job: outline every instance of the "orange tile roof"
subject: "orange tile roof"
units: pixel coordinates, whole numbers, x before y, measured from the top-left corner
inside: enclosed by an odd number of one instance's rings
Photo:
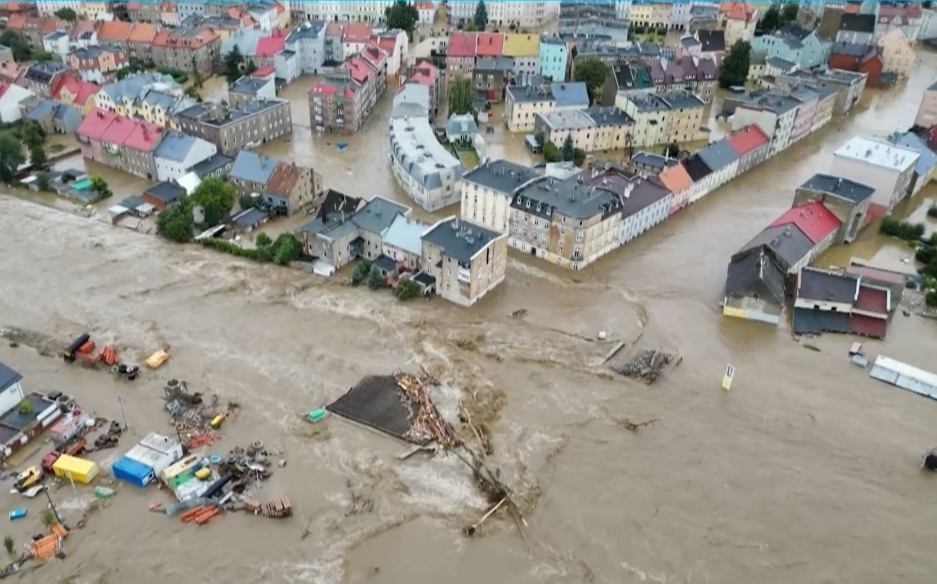
[[[94,23],[90,21],[84,20],[77,20],[69,32],[69,38],[72,40],[76,40],[81,34],[94,31]]]
[[[123,42],[127,41],[132,31],[133,25],[127,22],[119,21],[115,21],[103,22],[98,30],[98,36],[99,40]]]
[[[342,38],[342,42],[357,43],[362,43],[367,42],[373,30],[371,25],[366,23],[350,22],[345,26]]]
[[[693,181],[681,163],[668,167],[660,172],[659,177],[662,183],[673,193],[678,193],[693,185]]]
[[[22,14],[15,14],[9,17],[6,28],[8,30],[22,30],[25,25],[27,17]]]
[[[344,23],[336,22],[332,21],[327,24],[325,34],[328,36],[342,36],[344,29]]]
[[[504,48],[504,35],[500,33],[495,33],[481,32],[477,34],[476,56],[481,57],[493,57],[502,56]]]
[[[138,23],[133,26],[131,32],[127,40],[129,42],[152,43],[157,33],[157,29],[155,25],[146,23]]]

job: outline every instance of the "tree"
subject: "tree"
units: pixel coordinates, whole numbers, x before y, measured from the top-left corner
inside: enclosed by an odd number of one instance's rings
[[[13,538],[10,536],[6,536],[4,539],[3,544],[8,554],[12,555],[15,544]]]
[[[274,251],[272,261],[278,265],[286,265],[291,262],[299,260],[303,254],[303,247],[301,242],[291,233],[282,233],[273,244]]]
[[[371,268],[371,263],[365,259],[361,259],[356,265],[351,276],[351,282],[353,286],[357,286],[362,282],[363,282],[370,272]]]
[[[542,150],[545,161],[549,163],[562,161],[563,157],[558,147],[551,141],[547,141],[543,143]]]
[[[575,81],[585,83],[590,99],[590,103],[597,103],[599,95],[599,90],[603,85],[608,74],[608,68],[606,64],[597,58],[587,58],[576,64],[574,74]]]
[[[470,22],[464,25],[461,24],[459,25],[460,29],[466,32],[473,32],[478,30],[474,23]]]
[[[415,6],[402,0],[399,0],[384,10],[388,29],[400,29],[406,31],[410,38],[419,20],[419,13]]]
[[[48,192],[50,189],[50,178],[48,172],[39,172],[36,176],[36,186],[40,192]]]
[[[255,238],[255,245],[258,247],[268,247],[273,244],[273,240],[264,232],[260,232]]]
[[[261,197],[253,197],[249,195],[243,195],[238,200],[239,207],[243,210],[254,208],[258,208],[262,206],[263,202]]]
[[[257,65],[252,61],[247,61],[244,72],[245,75],[249,75],[257,70]]]
[[[413,298],[419,295],[419,287],[416,283],[409,279],[401,280],[394,293],[397,299],[401,301],[405,301]]]
[[[376,265],[372,265],[368,274],[367,281],[368,287],[372,290],[376,290],[384,287],[385,283],[385,279],[380,270]]]
[[[574,148],[573,153],[573,160],[574,164],[578,167],[582,167],[586,160],[587,155],[584,149],[578,148]]]
[[[194,221],[189,201],[183,197],[178,200],[159,213],[156,220],[157,233],[162,236],[172,241],[179,243],[187,243],[193,239]]]
[[[54,56],[51,52],[45,51],[40,51],[35,57],[36,62],[48,62],[53,60]]]
[[[226,219],[233,207],[236,200],[236,193],[233,185],[217,177],[210,177],[200,183],[191,196],[191,201],[196,205],[201,206],[204,211],[205,223],[209,228],[217,225]]]
[[[473,23],[478,31],[484,31],[487,27],[489,18],[487,8],[483,0],[479,0],[479,1],[476,7]]]
[[[722,67],[719,76],[719,86],[725,89],[734,86],[740,86],[744,85],[747,79],[750,65],[751,46],[747,41],[738,40],[731,48],[729,52],[723,60]]]
[[[0,133],[0,181],[7,184],[12,182],[17,170],[25,161],[22,145],[13,133],[9,131],[4,131]]]
[[[20,136],[27,147],[34,147],[42,144],[45,137],[45,133],[41,126],[37,122],[29,121],[21,128]]]
[[[23,398],[19,404],[19,409],[18,407],[20,413],[26,415],[30,414],[33,410],[32,402],[27,398]]]
[[[798,3],[794,2],[785,3],[781,11],[780,18],[781,24],[788,24],[796,21],[798,15],[799,9]]]
[[[759,28],[765,32],[773,32],[781,26],[781,15],[776,5],[772,5],[763,15],[759,23]]]
[[[47,156],[41,144],[30,146],[29,149],[30,161],[34,169],[38,169],[44,167],[47,161]]]
[[[32,48],[23,38],[11,30],[8,30],[0,34],[0,44],[8,47],[11,49],[15,61],[20,62],[28,60],[32,57]]]
[[[449,90],[449,115],[460,115],[468,113],[475,114],[474,100],[475,98],[471,80],[467,78],[457,78],[452,83]]]
[[[97,175],[92,175],[90,178],[92,190],[96,192],[100,199],[110,198],[113,194],[109,187],[108,183],[101,177]]]
[[[229,82],[233,82],[241,76],[241,67],[244,62],[244,57],[241,53],[238,45],[236,43],[229,53],[224,56],[223,64],[224,64],[223,70],[224,74]]]
[[[574,161],[575,151],[574,146],[570,134],[567,134],[562,147],[561,151],[562,161]]]
[[[58,522],[55,513],[52,509],[42,509],[42,511],[40,514],[40,521],[44,527],[49,528],[56,524]]]
[[[54,12],[54,15],[60,19],[70,22],[75,22],[77,19],[77,13],[72,9],[68,7],[64,7]]]
[[[668,145],[664,148],[663,155],[669,158],[675,158],[679,155],[680,149],[679,145],[675,140]]]

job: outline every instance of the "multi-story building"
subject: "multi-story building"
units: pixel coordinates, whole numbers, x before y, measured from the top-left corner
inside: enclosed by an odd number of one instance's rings
[[[191,172],[197,165],[210,159],[216,155],[217,147],[213,144],[204,140],[178,132],[167,132],[154,152],[157,180],[162,181],[177,179]]]
[[[318,75],[322,69],[325,58],[325,23],[321,21],[304,20],[299,26],[290,33],[285,42],[286,49],[294,52],[298,57],[300,70],[304,73]]]
[[[321,202],[323,193],[322,176],[313,169],[282,161],[276,158],[248,151],[240,151],[237,155],[228,177],[235,188],[239,196],[252,196],[256,195],[282,215],[292,215],[301,209],[314,207]]]
[[[831,87],[822,87],[818,86],[813,89],[818,93],[818,100],[812,130],[814,132],[823,127],[831,121],[838,91]]]
[[[875,38],[876,18],[874,14],[842,14],[835,39],[837,43],[854,44],[869,46],[874,44]]]
[[[47,61],[49,62],[38,62],[28,67],[21,80],[20,84],[37,95],[44,98],[50,97],[55,91],[60,81],[66,76],[67,68],[65,64],[58,62]]]
[[[905,34],[901,28],[895,28],[879,38],[876,44],[882,60],[882,71],[890,73],[895,73],[901,78],[909,77],[917,60],[917,56],[913,43]]]
[[[37,0],[35,3],[39,15],[47,17],[52,16],[58,11],[64,8],[68,8],[73,10],[80,15],[82,2],[78,0]]]
[[[757,11],[749,2],[721,2],[718,15],[720,26],[725,32],[725,45],[730,48],[738,41],[750,42],[754,36],[757,23]]]
[[[684,166],[679,163],[665,166],[658,174],[658,177],[661,182],[672,194],[668,215],[674,214],[689,204],[693,189],[693,182],[686,170]]]
[[[812,203],[820,203],[840,220],[841,228],[834,238],[834,243],[850,243],[855,240],[859,232],[866,223],[866,218],[874,189],[867,185],[837,176],[826,174],[816,174],[796,189],[792,207],[800,207]]]
[[[594,121],[592,151],[622,150],[630,146],[629,135],[634,121],[622,111],[614,107],[594,107],[583,111]]]
[[[129,64],[129,56],[122,50],[94,46],[76,49],[67,56],[66,62],[70,70],[77,71],[80,78],[85,81],[101,84],[110,82],[115,75],[116,71]]]
[[[79,14],[88,20],[93,21],[97,20],[99,15],[109,13],[109,2],[84,1],[80,3],[80,9]]]
[[[771,143],[768,156],[771,157],[784,150],[790,143],[799,103],[795,100],[788,97],[766,94],[752,95],[751,100],[741,104],[736,110],[733,119],[733,130],[737,130],[752,124],[757,124],[763,132],[771,138]]]
[[[707,120],[706,104],[700,96],[686,91],[675,91],[660,96],[669,106],[669,113],[665,119],[663,140],[668,144],[674,142],[682,143],[704,139],[707,135],[703,128]]]
[[[714,60],[696,58],[688,55],[676,60],[655,60],[650,63],[624,64],[613,66],[601,89],[601,100],[604,105],[613,105],[618,92],[643,93],[665,93],[685,91],[695,94],[708,103],[712,98],[717,82],[718,68]]]
[[[112,111],[119,115],[130,116],[138,115],[136,109],[143,98],[152,91],[177,97],[183,96],[183,89],[171,76],[154,73],[140,73],[102,86],[95,96],[95,107]]]
[[[924,92],[921,101],[915,120],[915,125],[925,128],[930,128],[937,125],[937,81],[928,87]]]
[[[898,203],[911,194],[916,163],[920,157],[919,153],[909,149],[873,139],[857,136],[838,149],[834,154],[830,174],[837,176],[846,177],[869,186],[875,189],[870,206],[878,211],[890,212]]]
[[[554,110],[556,103],[549,82],[537,82],[522,86],[509,86],[506,90],[503,122],[510,132],[528,132],[533,130],[537,114],[549,113]]]
[[[56,31],[44,36],[42,42],[44,51],[49,53],[62,60],[69,52],[69,40],[67,31]]]
[[[431,1],[415,1],[413,6],[417,9],[419,18],[419,24],[430,25],[434,23],[437,11],[436,3]]]
[[[460,183],[463,172],[462,162],[438,141],[429,118],[429,92],[427,87],[409,83],[395,97],[389,128],[390,163],[394,176],[405,192],[425,210],[435,211],[458,202],[461,194]]]
[[[199,27],[187,28],[181,27],[170,30],[165,29],[158,32],[152,42],[152,62],[158,66],[187,71],[192,71],[199,75],[211,76],[213,63],[220,58],[221,44],[221,37],[208,27]]]
[[[581,269],[619,246],[621,226],[622,202],[618,195],[607,189],[580,185],[574,177],[565,181],[549,178],[533,182],[517,191],[511,203],[510,232],[508,245],[567,269]]]
[[[868,87],[876,88],[880,87],[880,80],[883,69],[883,64],[874,45],[867,45],[844,43],[837,43],[833,45],[828,63],[828,68],[865,73],[868,77],[867,82]]]
[[[574,148],[589,152],[593,150],[596,127],[594,120],[583,110],[570,110],[568,111],[555,111],[544,114],[537,114],[534,125],[534,132],[544,143],[551,142],[560,147],[564,144],[568,137]]]
[[[461,202],[460,215],[463,219],[504,234],[508,233],[511,213],[511,203],[516,192],[532,181],[540,179],[540,175],[530,168],[507,160],[488,160],[463,175],[461,185]]]
[[[363,22],[350,22],[343,25],[342,36],[342,58],[347,59],[360,53],[371,41],[371,36],[373,32],[371,25]]]
[[[258,77],[251,75],[246,75],[229,84],[228,89],[228,99],[229,107],[236,109],[255,101],[276,98],[275,82],[272,78]]]
[[[792,144],[812,133],[819,99],[819,93],[805,86],[798,86],[791,89],[789,96],[799,103],[791,134],[790,143]]]
[[[739,158],[736,175],[740,175],[760,164],[767,158],[770,148],[770,139],[760,128],[756,123],[730,133],[727,137],[728,143],[735,151]]]
[[[726,137],[722,139],[711,143],[698,150],[697,154],[712,172],[711,181],[711,191],[715,190],[730,181],[738,174],[739,162],[739,155],[730,144]]]
[[[903,36],[913,41],[921,40],[925,24],[922,2],[884,2],[878,3],[877,8],[875,32],[875,38],[881,39],[895,30],[900,30]]]
[[[371,35],[370,40],[373,44],[380,48],[387,56],[386,72],[389,79],[396,79],[400,73],[401,69],[409,65],[409,40],[406,32],[398,29],[392,29]]]
[[[706,104],[700,97],[688,92],[682,91],[663,95],[618,93],[615,102],[617,107],[635,120],[632,132],[632,145],[636,147],[692,141],[704,138],[706,134],[702,130]]]
[[[315,130],[349,134],[356,133],[370,114],[386,87],[386,73],[384,67],[386,56],[377,46],[369,45],[361,53],[348,59],[335,71],[328,74],[324,79],[313,85],[309,92],[310,120]]]
[[[507,261],[507,236],[455,217],[450,217],[437,223],[422,235],[423,264],[425,272],[435,279],[436,293],[442,298],[463,306],[472,306],[504,281]]]
[[[459,77],[472,77],[477,51],[478,34],[473,32],[451,32],[446,47],[446,70],[448,79],[453,79]]]
[[[568,180],[576,182],[581,188],[606,190],[616,195],[621,203],[620,225],[618,231],[618,246],[624,245],[668,218],[671,209],[673,196],[670,190],[654,176],[641,176],[611,167],[601,169],[595,168],[589,171],[584,171]]]
[[[202,102],[177,113],[172,119],[176,128],[185,133],[202,138],[216,145],[222,154],[231,156],[245,148],[253,147],[292,134],[292,121],[289,101],[278,99],[265,99],[248,104],[240,108],[230,109],[223,103]]]
[[[440,70],[430,60],[420,60],[413,68],[412,73],[406,84],[417,84],[427,87],[429,94],[429,105],[430,117],[434,117],[438,111],[441,80]]]
[[[503,56],[513,60],[512,74],[516,78],[521,78],[541,74],[540,47],[540,36],[535,34],[509,33],[504,36],[503,49]]]
[[[559,15],[560,3],[553,1],[524,1],[494,0],[486,3],[489,26],[507,27],[513,24],[517,27],[524,28],[539,27],[554,19]],[[447,20],[450,25],[466,24],[473,21],[478,2],[461,0],[447,2]]]
[[[824,73],[816,76],[811,85],[818,87],[823,87],[836,89],[837,93],[835,100],[834,110],[835,114],[845,114],[852,110],[858,102],[866,86],[868,77],[865,73],[829,69]]]
[[[83,157],[94,161],[149,180],[156,180],[157,174],[155,151],[163,136],[163,128],[145,121],[127,118],[105,110],[93,110],[82,122],[76,131],[76,135]]]
[[[338,22],[359,22],[380,23],[384,21],[386,9],[393,5],[393,0],[358,0],[348,1],[330,0],[321,2],[317,1],[303,0],[290,2],[291,11],[295,14],[302,14],[306,20],[315,19]]]
[[[803,69],[813,69],[828,62],[832,43],[819,37],[815,31],[809,31],[795,25],[787,25],[773,33],[753,38],[751,42],[752,51],[765,54],[770,57],[778,57],[795,62]]]
[[[87,115],[95,106],[97,93],[101,90],[98,85],[70,77],[66,77],[59,83],[57,91],[53,94],[53,98],[59,102],[66,105],[73,105],[79,109],[83,115]]]
[[[566,81],[570,63],[570,55],[567,40],[556,38],[542,37],[539,43],[540,74],[545,78],[554,81]]]
[[[506,87],[510,80],[514,63],[513,59],[506,57],[478,57],[472,75],[473,87],[478,95],[483,95],[486,101],[493,103],[502,103]]]

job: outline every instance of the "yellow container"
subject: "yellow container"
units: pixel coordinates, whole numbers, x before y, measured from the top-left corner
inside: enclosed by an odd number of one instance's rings
[[[212,428],[217,429],[222,425],[226,417],[226,413],[221,413],[216,416],[211,420],[210,425]]]
[[[99,473],[99,467],[93,462],[88,460],[66,455],[61,455],[52,466],[55,475],[61,477],[72,480],[77,483],[86,484],[90,483]]]
[[[196,471],[195,476],[200,480],[206,480],[210,478],[212,474],[211,469],[207,468],[203,468]]]
[[[199,461],[200,457],[199,455],[189,455],[163,470],[160,477],[163,482],[168,484],[172,479],[190,469]]]

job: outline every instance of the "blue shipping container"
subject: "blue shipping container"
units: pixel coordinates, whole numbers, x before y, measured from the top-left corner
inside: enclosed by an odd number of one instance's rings
[[[142,488],[157,478],[153,469],[143,464],[125,457],[121,457],[112,465],[112,474],[116,478]]]

